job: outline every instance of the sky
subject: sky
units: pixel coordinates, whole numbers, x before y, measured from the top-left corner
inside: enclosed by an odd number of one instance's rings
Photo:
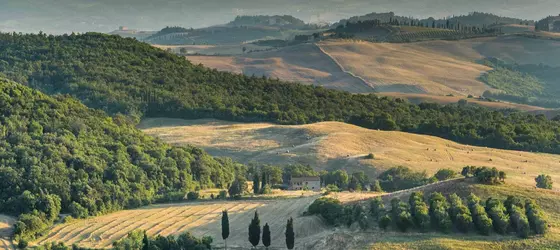
[[[546,16],[560,14],[560,0],[411,0],[0,0],[0,32],[12,32],[35,33],[41,31],[55,34],[92,31],[101,32],[110,32],[121,26],[142,30],[158,30],[166,26],[177,26],[197,28],[226,23],[232,20],[238,15],[264,15],[283,14],[292,15],[308,22],[335,22],[342,19],[374,12],[385,12],[392,11],[399,15],[421,18],[434,17],[439,18],[454,15],[466,14],[473,11],[489,12],[500,15],[528,19],[540,19]]]

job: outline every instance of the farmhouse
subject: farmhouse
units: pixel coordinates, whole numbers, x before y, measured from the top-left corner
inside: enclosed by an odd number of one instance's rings
[[[321,182],[320,177],[292,177],[290,183],[290,190],[305,190],[320,191],[321,187]]]
[[[550,16],[538,22],[537,21],[536,28],[538,30],[548,31],[555,32],[560,32],[560,15],[558,16]]]

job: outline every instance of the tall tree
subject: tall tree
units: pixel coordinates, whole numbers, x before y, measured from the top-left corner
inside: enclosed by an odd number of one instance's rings
[[[263,231],[262,240],[263,244],[266,248],[267,250],[271,243],[271,234],[270,229],[268,224],[266,223],[264,227],[263,226]]]
[[[230,232],[229,225],[229,221],[227,209],[222,212],[222,219],[221,223],[222,229],[222,237],[225,242],[225,249],[227,250],[227,239],[229,236]]]
[[[268,183],[268,182],[267,178],[268,179],[266,175],[266,173],[263,169],[262,174],[261,181],[261,185],[260,192],[262,193]]]
[[[258,172],[255,172],[253,175],[253,190],[254,194],[259,194],[260,190],[260,185],[259,176]]]
[[[254,218],[252,219],[248,229],[249,237],[249,242],[255,247],[259,244],[260,240],[261,232],[260,224],[260,220],[258,216],[258,212],[256,211],[255,210]]]
[[[145,231],[144,232],[142,244],[142,250],[150,250],[150,241]]]
[[[293,218],[289,218],[291,219],[288,219],[286,228],[285,235],[286,245],[288,249],[292,249],[294,248],[295,240],[295,235],[293,225]]]

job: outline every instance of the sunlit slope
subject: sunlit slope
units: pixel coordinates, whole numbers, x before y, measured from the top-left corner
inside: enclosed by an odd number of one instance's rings
[[[67,245],[76,244],[82,247],[107,248],[114,242],[126,236],[128,232],[135,230],[146,230],[148,235],[178,235],[185,232],[190,232],[197,236],[211,236],[214,240],[213,246],[223,247],[224,242],[221,236],[221,212],[228,209],[230,226],[230,235],[228,239],[228,247],[245,247],[249,248],[250,244],[247,240],[247,228],[255,212],[258,211],[262,227],[267,222],[271,228],[272,247],[285,247],[284,236],[286,222],[290,217],[294,217],[294,224],[295,232],[298,237],[297,245],[300,246],[310,239],[319,235],[330,231],[318,216],[302,217],[303,213],[317,196],[310,197],[274,200],[248,201],[217,201],[154,205],[132,210],[126,210],[110,214],[63,224],[54,227],[45,237],[36,243],[43,244],[49,242],[63,242]]]
[[[213,120],[197,120],[193,121],[161,118],[144,120],[139,126],[143,131],[173,144],[191,144],[204,148],[214,155],[231,157],[242,162],[257,162],[281,165],[298,163],[311,165],[319,169],[346,169],[350,171],[363,170],[374,175],[380,170],[398,165],[407,166],[419,171],[426,170],[430,175],[442,168],[451,168],[458,170],[467,165],[497,167],[508,173],[508,180],[520,185],[534,186],[534,178],[541,173],[550,174],[555,182],[560,182],[560,155],[502,150],[464,145],[436,137],[406,133],[371,130],[339,122],[327,122],[298,126],[285,126],[262,123],[254,124],[246,124]],[[363,159],[369,153],[374,153],[375,160]]]
[[[329,88],[349,91],[355,93],[364,93],[373,92],[374,90],[361,80],[346,73],[329,57],[323,53],[318,47],[313,44],[303,44],[266,52],[258,52],[235,56],[190,56],[186,57],[194,63],[201,63],[206,66],[211,68],[215,68],[219,70],[258,76],[265,75],[274,78],[278,78],[285,81],[290,81],[308,84],[312,84]]]
[[[431,49],[425,48],[414,43],[408,44],[377,43],[346,41],[327,41],[319,44],[328,54],[336,60],[347,70],[363,78],[379,92],[427,93],[434,94],[481,94],[489,88],[476,79],[483,73],[491,69],[464,59],[449,56]]]

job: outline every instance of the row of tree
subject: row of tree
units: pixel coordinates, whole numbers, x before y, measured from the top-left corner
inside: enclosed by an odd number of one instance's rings
[[[532,234],[543,234],[547,231],[548,225],[541,210],[534,201],[528,200],[523,203],[518,197],[510,196],[503,203],[500,199],[490,198],[483,203],[475,194],[470,194],[466,199],[466,205],[457,194],[450,195],[448,199],[440,193],[432,193],[426,201],[422,192],[413,192],[410,196],[408,204],[397,199],[391,200],[391,210],[387,212],[381,198],[372,199],[369,206],[370,215],[378,222],[380,228],[385,229],[393,225],[399,230],[404,232],[412,228],[424,232],[430,229],[446,233],[455,231],[466,233],[473,229],[483,235],[488,235],[493,231],[499,234],[506,234],[514,231],[519,236],[525,238]]]
[[[258,246],[261,240],[261,229],[259,216],[257,211],[255,211],[255,214],[248,227],[248,237],[249,241],[254,248]],[[287,249],[293,249],[295,244],[295,234],[293,224],[293,218],[287,220],[285,235],[285,241]],[[225,247],[227,250],[227,237],[228,239],[230,234],[229,223],[229,219],[227,211],[222,211],[222,237],[225,242]],[[262,229],[262,243],[267,249],[272,244],[271,231],[267,222]]]

